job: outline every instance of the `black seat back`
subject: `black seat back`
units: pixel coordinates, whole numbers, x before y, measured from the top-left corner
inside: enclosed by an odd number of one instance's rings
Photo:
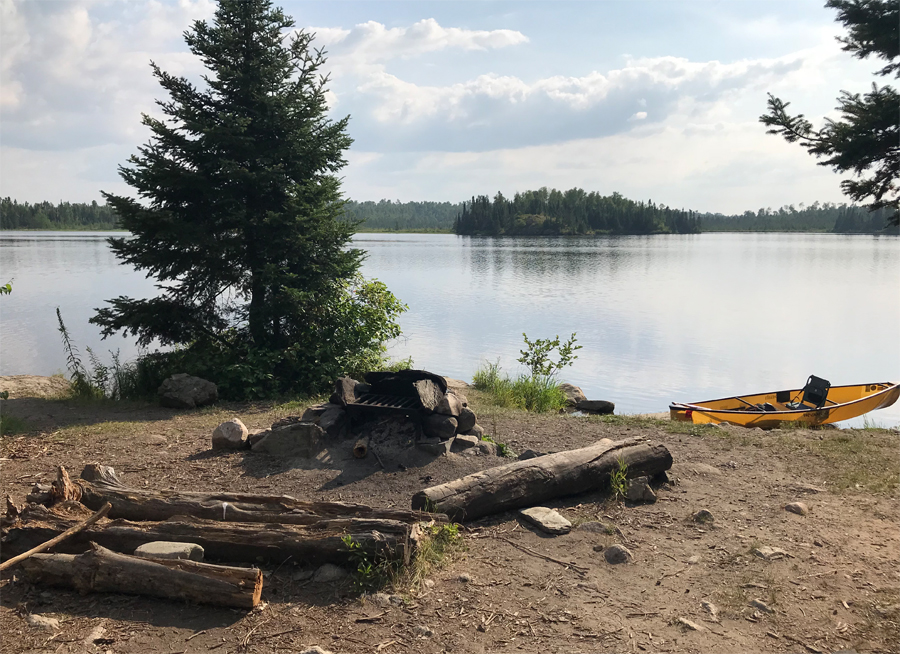
[[[803,391],[802,403],[806,404],[810,404],[820,409],[825,403],[827,399],[827,395],[831,385],[829,381],[818,377],[812,374],[808,379]]]

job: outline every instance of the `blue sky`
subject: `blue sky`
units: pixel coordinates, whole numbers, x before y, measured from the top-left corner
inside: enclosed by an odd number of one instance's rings
[[[461,200],[475,194],[512,193],[545,185],[623,195],[696,210],[729,212],[819,201],[842,202],[838,175],[820,166],[800,148],[768,134],[756,118],[765,111],[767,91],[781,96],[817,123],[833,114],[839,89],[866,91],[878,62],[852,60],[833,39],[841,30],[822,0],[761,1],[437,2],[330,2],[285,1],[280,5],[328,49],[333,116],[351,115],[349,132],[355,140],[344,173],[344,190],[351,199]],[[0,194],[22,201],[99,201],[101,190],[128,193],[115,169],[149,137],[140,123],[140,112],[155,113],[154,99],[163,97],[148,68],[151,58],[167,71],[196,78],[203,69],[186,49],[181,34],[194,20],[211,18],[215,4],[207,1],[0,0]]]

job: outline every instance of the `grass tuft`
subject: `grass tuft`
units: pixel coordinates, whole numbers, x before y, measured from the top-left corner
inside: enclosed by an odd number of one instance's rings
[[[521,375],[514,380],[502,372],[499,363],[485,363],[472,375],[475,388],[486,393],[493,404],[502,407],[518,408],[538,413],[558,411],[566,406],[566,396],[559,386],[557,379],[552,375],[539,375],[535,376]]]

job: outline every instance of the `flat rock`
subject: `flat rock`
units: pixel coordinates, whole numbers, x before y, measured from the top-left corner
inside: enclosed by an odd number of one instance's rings
[[[809,509],[807,505],[803,502],[793,502],[788,504],[784,507],[786,511],[794,513],[798,515],[805,516],[809,514]]]
[[[299,457],[312,458],[320,451],[323,445],[325,432],[316,424],[302,422],[277,428],[272,430],[252,446],[252,451],[282,457]]]
[[[625,494],[625,498],[631,501],[652,503],[657,501],[657,497],[655,493],[649,485],[649,478],[644,476],[633,478],[628,480]]]
[[[134,552],[135,556],[143,558],[150,558],[174,560],[185,560],[202,561],[204,557],[204,549],[199,545],[192,543],[161,541],[153,541],[141,545]]]
[[[212,450],[236,450],[245,448],[247,445],[247,440],[249,433],[247,428],[239,418],[234,419],[224,422],[217,426],[212,434]]]
[[[324,564],[317,569],[312,578],[312,581],[316,583],[333,583],[342,581],[348,577],[349,573],[344,569],[333,564]]]
[[[158,396],[160,404],[165,407],[184,409],[189,409],[215,403],[218,399],[217,385],[201,378],[182,373],[178,373],[168,378],[158,388]]]
[[[788,557],[788,553],[782,549],[776,547],[766,546],[758,546],[752,550],[752,553],[757,556],[766,560],[775,560]]]
[[[608,547],[603,550],[605,560],[611,564],[619,564],[632,562],[634,557],[631,551],[625,546],[619,544],[615,544]]]
[[[47,631],[58,631],[60,627],[60,624],[58,619],[35,614],[29,614],[25,619],[26,623],[33,627],[35,627]]]
[[[452,440],[451,451],[454,452],[459,452],[477,446],[480,441],[476,436],[468,435],[458,435]]]
[[[558,535],[569,533],[572,528],[572,523],[556,511],[545,507],[532,507],[518,511],[519,515],[532,525],[549,534]]]
[[[298,654],[332,654],[331,650],[326,650],[319,646],[313,646],[302,650]]]

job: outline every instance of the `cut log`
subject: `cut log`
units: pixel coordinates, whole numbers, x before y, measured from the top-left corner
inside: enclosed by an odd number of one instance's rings
[[[61,554],[37,554],[22,562],[20,567],[31,582],[73,588],[82,593],[93,592],[113,592],[176,599],[223,606],[251,609],[259,603],[263,582],[261,570],[254,568],[229,567],[184,560],[154,560],[120,554],[90,542],[90,549],[81,555]]]
[[[626,464],[628,477],[652,476],[671,468],[672,456],[664,445],[650,443],[636,438],[614,443],[606,438],[588,447],[530,459],[488,469],[451,482],[428,488],[415,494],[412,500],[413,508],[445,513],[453,520],[466,521],[512,509],[534,506],[555,498],[608,487],[611,472],[617,470],[622,460]]]
[[[131,522],[123,519],[102,521],[71,537],[57,547],[58,552],[83,553],[91,541],[115,551],[132,552],[139,546],[152,541],[167,541],[193,543],[203,547],[207,559],[223,562],[249,562],[269,561],[281,563],[288,559],[303,565],[318,565],[329,563],[345,566],[351,564],[351,552],[342,540],[347,536],[360,545],[358,551],[373,559],[397,560],[407,564],[421,537],[419,525],[384,519],[349,518],[322,519],[310,525],[269,524],[210,521],[179,515],[165,522]],[[49,508],[38,505],[29,505],[20,513],[18,522],[7,527],[2,549],[2,557],[8,558],[49,540],[82,521],[89,511],[82,505],[69,501]]]
[[[303,501],[287,496],[272,496],[249,494],[164,491],[130,488],[123,484],[112,467],[95,464],[85,466],[79,480],[72,481],[61,466],[49,497],[79,501],[89,508],[97,509],[108,501],[114,505],[108,517],[139,521],[163,521],[176,516],[190,516],[215,521],[273,523],[299,525],[313,525],[326,519],[353,518],[395,521],[409,523],[424,521],[446,522],[446,515],[398,509],[377,509],[365,505],[337,502],[315,502]]]
[[[361,459],[366,457],[368,452],[370,439],[367,435],[359,439],[358,439],[353,449],[353,454],[355,458]]]

